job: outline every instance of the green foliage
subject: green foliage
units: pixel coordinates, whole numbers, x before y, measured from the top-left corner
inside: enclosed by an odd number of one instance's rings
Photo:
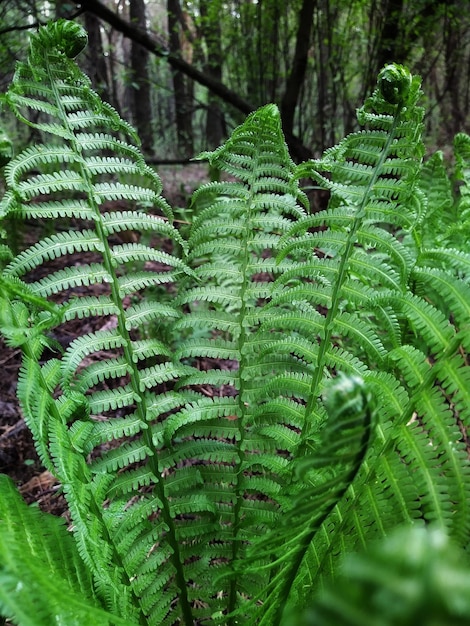
[[[3,615],[10,617],[19,623],[27,625],[61,623],[71,626],[82,626],[87,623],[101,625],[118,624],[129,626],[129,622],[114,615],[107,614],[99,605],[94,594],[89,570],[81,559],[76,546],[62,519],[43,513],[37,508],[26,505],[13,484],[6,476],[0,475],[0,487],[2,496],[0,502],[0,609]]]
[[[60,481],[69,506],[73,533],[19,504],[7,481],[1,485],[11,506],[0,519],[7,530],[19,522],[39,539],[54,532],[72,570],[64,579],[83,610],[63,619],[67,623],[187,624],[278,625],[290,611],[306,608],[321,584],[337,575],[341,556],[388,534],[396,525],[431,522],[463,549],[468,543],[470,476],[464,434],[470,419],[470,371],[467,365],[470,261],[460,227],[446,215],[458,211],[468,192],[466,142],[458,139],[461,196],[456,200],[439,154],[423,165],[421,83],[399,66],[385,67],[377,88],[357,116],[364,129],[349,136],[317,160],[295,166],[286,149],[277,108],[270,104],[251,114],[222,147],[200,156],[225,175],[194,192],[191,209],[195,217],[186,242],[173,226],[171,209],[162,197],[159,177],[143,161],[133,129],[94,93],[73,59],[86,42],[84,32],[65,21],[46,26],[33,38],[28,60],[19,64],[5,100],[18,118],[43,133],[44,140],[18,154],[4,167],[7,188],[0,207],[2,217],[56,221],[67,217],[71,226],[40,238],[8,261],[0,280],[0,327],[7,342],[23,351],[17,394],[43,464]],[[26,548],[24,534],[10,533],[3,579],[10,592],[20,578],[32,600],[44,589],[43,601],[55,608],[66,596],[61,585],[53,591],[46,576],[37,576],[28,549],[46,557],[55,573],[63,570],[50,542]],[[328,209],[310,215],[298,180],[306,176],[331,193]],[[24,616],[14,593],[10,604],[2,596],[1,610],[20,624],[50,624],[46,610]],[[59,344],[71,321],[81,320],[83,332],[66,345]],[[147,297],[162,286],[175,297]],[[122,235],[143,234],[127,243]]]
[[[388,64],[380,71],[378,78],[378,87],[381,94],[386,101],[394,105],[405,105],[412,85],[412,77],[410,72],[403,66],[395,64]]]
[[[412,626],[418,624],[422,626],[464,626],[469,623],[470,607],[470,574],[467,562],[462,563],[462,555],[441,530],[417,526],[413,528],[399,529],[383,542],[372,546],[369,554],[350,555],[346,560],[339,579],[324,592],[316,602],[316,606],[301,614],[292,613],[282,626],[359,626]]]

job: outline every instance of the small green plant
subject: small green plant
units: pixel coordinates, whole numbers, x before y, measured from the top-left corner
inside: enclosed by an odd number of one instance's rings
[[[45,142],[26,148],[5,165],[6,191],[0,206],[2,219],[70,220],[70,229],[43,237],[7,261],[0,278],[0,328],[8,344],[23,350],[17,395],[43,465],[60,481],[72,518],[70,533],[60,521],[24,504],[6,476],[0,482],[0,612],[22,626],[60,624],[192,625],[212,624],[276,626],[308,606],[323,583],[337,576],[342,556],[390,533],[396,526],[431,522],[461,549],[468,545],[470,476],[464,436],[470,420],[469,316],[470,312],[470,254],[466,252],[469,138],[460,134],[455,143],[462,186],[456,200],[440,153],[423,163],[420,81],[401,66],[385,66],[375,91],[357,114],[362,127],[318,159],[295,166],[288,154],[276,105],[268,105],[250,115],[221,148],[200,156],[229,179],[205,184],[192,195],[194,218],[187,240],[172,224],[172,211],[162,197],[159,178],[142,158],[133,129],[95,94],[74,60],[87,41],[84,31],[74,23],[59,20],[32,36],[28,60],[19,64],[4,101],[20,120],[42,133]],[[328,209],[312,215],[298,181],[306,176],[331,193]],[[68,323],[83,320],[83,333],[64,346],[57,343]],[[117,234],[144,231],[146,238],[124,242]],[[154,298],[163,285],[172,297]]]

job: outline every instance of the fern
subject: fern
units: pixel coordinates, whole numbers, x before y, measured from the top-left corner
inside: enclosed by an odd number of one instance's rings
[[[296,223],[280,257],[291,255],[299,269],[284,273],[277,281],[281,289],[280,305],[284,308],[291,301],[315,323],[315,331],[297,315],[295,328],[300,339],[293,338],[291,323],[281,327],[292,332],[286,350],[310,365],[312,374],[304,427],[296,456],[319,454],[314,416],[318,415],[317,398],[326,377],[333,376],[339,369],[362,377],[376,399],[380,424],[356,476],[309,544],[295,541],[312,523],[306,514],[305,525],[291,526],[292,561],[281,566],[291,580],[290,595],[298,605],[305,601],[304,588],[335,572],[335,552],[353,548],[401,522],[411,522],[420,517],[437,522],[464,544],[468,535],[468,470],[464,441],[457,421],[468,424],[463,401],[459,403],[463,411],[454,412],[454,401],[467,388],[464,381],[449,386],[447,372],[458,377],[465,371],[468,336],[464,314],[466,286],[450,267],[442,268],[441,281],[449,281],[444,299],[420,288],[425,274],[429,283],[437,274],[422,263],[426,250],[421,231],[427,210],[438,210],[426,204],[418,184],[423,150],[419,138],[422,110],[415,105],[420,92],[418,80],[411,81],[402,68],[386,67],[379,78],[379,87],[359,113],[359,120],[370,128],[347,137],[340,145],[327,151],[322,160],[300,165],[299,176],[307,175],[332,192],[329,210]],[[273,592],[262,607],[263,618],[256,623],[278,623],[288,591],[281,598]],[[389,101],[383,89],[384,75],[406,85],[399,102]],[[462,311],[459,317],[463,325],[448,322],[454,306]],[[298,275],[311,277],[313,288],[299,287]],[[273,622],[269,614],[272,606],[278,608]],[[311,231],[319,226],[330,228],[326,231]]]
[[[357,115],[363,128],[324,153],[323,158],[295,166],[288,154],[276,105],[268,105],[250,115],[221,148],[201,155],[227,179],[201,186],[192,197],[193,220],[187,243],[172,224],[172,211],[162,196],[159,178],[143,161],[133,129],[98,97],[73,60],[87,41],[79,25],[59,20],[33,34],[28,60],[19,64],[5,100],[19,120],[38,129],[43,142],[25,149],[5,165],[6,191],[0,207],[3,218],[46,220],[69,219],[70,228],[44,236],[7,260],[0,281],[0,327],[8,343],[24,353],[17,393],[43,465],[60,480],[72,518],[73,539],[60,524],[20,504],[8,481],[0,484],[6,503],[0,522],[6,530],[0,610],[21,624],[49,624],[52,609],[68,623],[277,625],[310,603],[311,595],[338,571],[341,556],[391,532],[397,525],[432,521],[465,548],[469,530],[469,472],[464,433],[469,421],[469,260],[465,245],[468,154],[464,135],[455,140],[462,196],[456,200],[440,154],[423,163],[421,84],[399,65],[386,66],[380,75],[377,88]],[[331,194],[328,209],[311,215],[298,182],[308,176]],[[54,589],[29,553],[49,561],[53,574],[65,580]],[[146,289],[160,285],[170,289],[175,298],[158,301]],[[81,320],[83,333],[66,342],[68,323]],[[31,544],[14,529],[17,522],[38,538]],[[141,236],[130,244],[120,239],[127,230]],[[48,538],[50,532],[64,554],[56,554]],[[24,580],[27,605],[15,582]],[[60,605],[70,588],[71,605]],[[36,614],[31,606],[42,592]],[[114,200],[126,207],[117,212]]]
[[[387,626],[409,626],[418,623],[424,626],[435,624],[450,624],[462,626],[468,623],[468,593],[470,581],[467,568],[461,563],[461,553],[440,530],[418,526],[414,528],[398,529],[382,543],[372,546],[368,554],[351,555],[345,561],[343,570],[334,586],[330,585],[314,606],[303,612],[293,611],[285,621],[285,626],[354,626],[359,623],[369,626],[380,624]]]
[[[168,360],[169,350],[156,341],[143,351],[136,332],[147,320],[179,316],[172,308],[138,304],[143,287],[173,281],[172,267],[185,271],[185,264],[178,258],[146,243],[116,244],[114,234],[131,229],[172,238],[179,246],[184,244],[170,222],[171,211],[161,195],[160,180],[144,162],[140,152],[129,140],[137,140],[134,130],[92,92],[87,79],[68,56],[68,46],[82,43],[87,36],[77,25],[62,21],[42,29],[33,38],[28,62],[19,64],[6,100],[19,118],[51,137],[50,142],[31,147],[10,161],[4,171],[8,188],[1,206],[4,213],[37,219],[64,217],[81,220],[76,229],[44,238],[19,254],[4,270],[4,294],[20,293],[29,308],[28,314],[5,298],[2,313],[6,333],[12,343],[23,345],[25,357],[19,383],[19,392],[25,417],[34,435],[42,462],[61,481],[71,509],[79,552],[94,578],[94,584],[102,604],[128,622],[139,622],[137,604],[130,580],[135,574],[126,573],[125,555],[110,540],[111,521],[120,518],[116,511],[102,509],[111,481],[101,473],[112,466],[115,470],[149,459],[154,483],[162,482],[150,425],[153,388],[157,383],[174,377],[180,370]],[[123,435],[106,438],[107,448],[98,446],[92,464],[88,465],[88,437],[101,443],[99,415],[120,408],[127,416],[136,443],[120,447],[120,457],[110,461]],[[38,330],[51,332],[56,325],[76,319],[89,319],[97,329],[75,340],[62,353],[39,363],[47,344]],[[117,212],[103,208],[103,199],[126,201],[130,208],[138,200],[139,210]],[[104,349],[113,354],[99,375],[93,365],[94,354]],[[32,122],[28,116],[31,109],[46,112],[46,121]],[[63,268],[48,274],[47,261],[62,259]],[[83,268],[79,260],[84,252],[91,254],[92,262]],[[28,278],[41,266],[45,270],[41,279]],[[140,183],[131,185],[124,182],[130,172]],[[41,327],[38,322],[51,309],[49,322]],[[166,509],[168,533],[174,523]],[[84,296],[90,286],[100,296]],[[56,304],[43,304],[52,295]],[[114,327],[108,331],[99,329],[108,324]],[[59,192],[65,200],[53,198]],[[127,498],[119,505],[126,508]],[[142,212],[146,205],[152,212]]]
[[[186,409],[170,419],[168,435],[220,443],[220,452],[212,451],[211,462],[217,471],[207,472],[203,491],[218,494],[217,511],[221,521],[219,533],[214,535],[220,554],[219,561],[229,565],[243,556],[246,539],[266,529],[278,515],[279,474],[286,462],[278,453],[277,441],[263,432],[258,423],[259,392],[265,372],[258,364],[258,355],[272,338],[257,332],[262,325],[271,295],[271,282],[266,278],[275,276],[281,271],[273,255],[283,235],[296,219],[305,215],[302,205],[305,201],[293,176],[293,166],[282,137],[277,107],[268,105],[249,117],[225,145],[213,153],[205,155],[212,166],[230,175],[234,181],[212,183],[200,188],[193,196],[197,216],[192,226],[189,241],[191,252],[187,260],[194,266],[196,282],[189,280],[179,297],[180,304],[189,304],[191,312],[175,325],[176,330],[189,327],[198,333],[198,338],[190,338],[180,345],[177,356],[189,362],[197,358],[217,358],[217,367],[206,371],[196,370],[181,382],[187,386],[211,390],[209,399],[202,394],[196,404],[192,401]],[[205,585],[210,590],[212,578],[220,579],[219,590],[226,595],[229,613],[236,607],[242,594],[249,595],[266,587],[266,576],[254,572],[247,587],[243,580],[225,582],[223,567],[218,563],[217,574],[208,573]],[[283,426],[285,430],[298,425],[294,422]],[[221,482],[231,487],[221,490]]]
[[[13,484],[4,476],[0,477],[2,498],[0,502],[0,552],[1,556],[0,581],[0,604],[2,612],[5,616],[14,618],[23,624],[51,623],[55,621],[78,626],[88,623],[100,625],[117,624],[125,625],[130,623],[115,615],[108,614],[102,609],[94,596],[89,572],[78,554],[76,547],[62,520],[41,513],[37,508],[29,507],[23,502]],[[65,596],[68,602],[60,601]]]

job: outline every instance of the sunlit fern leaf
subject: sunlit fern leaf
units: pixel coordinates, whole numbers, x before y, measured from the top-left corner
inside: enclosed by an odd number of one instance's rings
[[[43,513],[36,507],[27,506],[10,480],[3,474],[0,478],[0,488],[2,496],[0,500],[0,553],[1,557],[0,576],[0,611],[3,616],[13,618],[19,626],[45,626],[55,622],[61,622],[73,626],[80,626],[87,622],[102,626],[138,624],[130,618],[108,613],[101,607],[94,590],[91,576],[79,555],[75,544],[62,519]],[[50,566],[45,568],[45,562]],[[63,602],[65,596],[68,602]]]

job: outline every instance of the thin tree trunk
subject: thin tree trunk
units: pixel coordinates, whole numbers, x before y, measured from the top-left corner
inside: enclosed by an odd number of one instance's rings
[[[142,143],[142,148],[143,152],[149,155],[153,153],[152,112],[151,99],[151,93],[148,69],[149,51],[136,41],[132,41],[130,54],[132,73],[132,82],[136,85],[132,91],[132,99],[131,104],[133,121]],[[144,0],[131,0],[129,8],[130,10],[130,20],[139,27],[146,31],[146,25],[145,4]]]
[[[111,98],[106,62],[103,47],[99,20],[92,13],[85,13],[85,25],[88,35],[88,43],[87,54],[86,71],[92,82],[93,87],[101,96],[106,101],[114,105]]]
[[[444,114],[444,123],[450,136],[454,135],[465,127],[465,122],[467,110],[461,107],[463,89],[462,86],[462,79],[465,75],[463,71],[464,65],[464,58],[462,46],[460,44],[462,37],[462,33],[459,28],[459,23],[458,19],[459,9],[463,9],[458,2],[450,2],[446,9],[447,13],[444,37],[445,49],[445,74],[443,110],[447,115]]]
[[[193,155],[193,137],[191,103],[189,101],[186,85],[186,80],[184,74],[179,70],[174,70],[172,76],[173,84],[175,115],[177,131],[177,138],[178,150],[181,156],[186,157]],[[178,16],[181,12],[181,8],[179,4],[179,0],[167,0],[168,26],[170,51],[173,55],[181,57],[181,44],[179,32],[180,28],[180,21]]]
[[[315,4],[315,0],[303,0],[299,18],[294,57],[291,71],[288,78],[284,95],[281,104],[281,114],[283,122],[283,127],[286,134],[293,135],[295,111],[296,109],[307,68],[308,56]]]
[[[204,68],[206,73],[218,81],[222,81],[222,67],[221,32],[219,16],[212,11],[205,0],[200,0],[201,25],[201,35],[205,40],[207,48],[207,54]],[[208,92],[208,100],[206,122],[206,137],[208,148],[214,149],[220,145],[225,135],[225,123],[223,113],[220,107],[219,100],[212,92]]]
[[[402,36],[403,22],[403,10],[404,0],[389,0],[386,6],[386,11],[383,22],[383,27],[381,35],[381,44],[378,51],[377,68],[379,72],[386,63],[394,62],[401,63],[405,62],[407,53],[405,43]]]

